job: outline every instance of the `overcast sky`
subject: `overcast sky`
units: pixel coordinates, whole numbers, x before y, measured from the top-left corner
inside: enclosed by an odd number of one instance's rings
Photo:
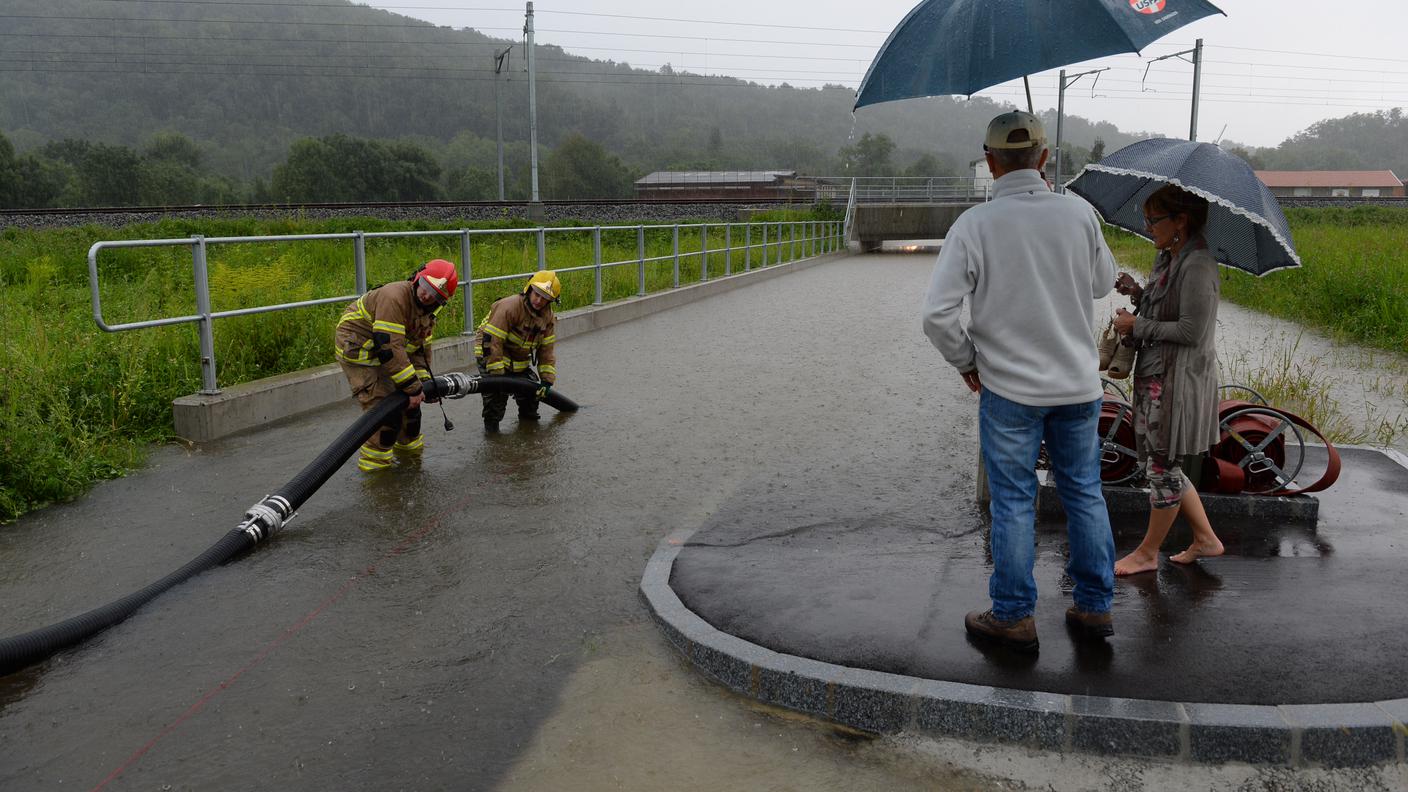
[[[1213,0],[1227,15],[1200,19],[1147,48],[1142,55],[1127,54],[1067,67],[1068,73],[1109,66],[1096,83],[1088,76],[1067,90],[1066,112],[1117,124],[1122,130],[1187,137],[1191,110],[1192,64],[1173,58],[1148,65],[1149,59],[1191,48],[1198,37],[1205,43],[1202,99],[1199,111],[1199,140],[1225,139],[1261,146],[1274,145],[1320,119],[1408,106],[1408,3],[1361,0]],[[713,0],[693,3],[652,0],[545,0],[535,3],[537,40],[591,58],[623,61],[649,69],[668,63],[677,69],[808,88],[836,82],[856,88],[885,37],[915,4],[914,0],[831,1],[827,0]],[[366,4],[445,25],[474,28],[502,38],[521,38],[524,3],[501,0],[390,0]],[[1032,76],[1033,99],[1038,109],[1057,106],[1058,71]],[[1020,81],[982,91],[979,95],[1025,104]]]

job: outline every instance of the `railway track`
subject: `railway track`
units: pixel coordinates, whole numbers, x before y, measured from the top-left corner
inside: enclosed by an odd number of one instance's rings
[[[150,222],[166,218],[236,216],[255,214],[276,214],[300,217],[326,217],[368,215],[401,218],[444,218],[490,219],[508,214],[527,217],[530,201],[498,201],[350,202],[180,205],[172,206],[82,207],[27,209],[0,209],[0,227],[68,227],[88,224],[119,225],[134,222]],[[786,196],[774,198],[683,199],[589,199],[541,201],[547,219],[570,219],[579,210],[592,219],[672,219],[688,215],[694,206],[718,212],[730,208],[757,208],[773,206],[812,206],[811,197]],[[1408,198],[1382,197],[1283,197],[1278,199],[1283,207],[1322,207],[1370,205],[1408,206]]]
[[[171,206],[87,207],[0,210],[0,229],[12,227],[31,229],[58,228],[92,225],[113,227],[171,219],[203,219],[266,216],[319,219],[366,216],[396,220],[487,221],[508,217],[527,219],[530,215],[530,201],[432,201],[420,202],[223,204]],[[578,219],[606,222],[664,222],[703,216],[736,217],[741,210],[791,206],[812,207],[813,201],[793,198],[758,198],[671,200],[627,199],[589,199],[541,202],[541,218],[548,222]]]

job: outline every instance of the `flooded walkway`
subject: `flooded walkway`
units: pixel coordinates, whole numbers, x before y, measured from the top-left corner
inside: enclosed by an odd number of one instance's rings
[[[428,412],[424,461],[371,481],[349,464],[314,496],[284,532],[246,557],[178,586],[102,636],[35,668],[0,681],[0,789],[350,789],[737,788],[756,778],[763,787],[989,789],[1001,776],[1000,761],[974,768],[886,743],[856,742],[814,722],[753,708],[696,677],[655,633],[635,593],[642,569],[662,536],[762,504],[800,503],[823,486],[827,502],[883,522],[917,499],[953,504],[945,519],[968,527],[913,536],[920,543],[973,542],[974,401],[919,332],[915,312],[933,257],[871,256],[842,260],[562,343],[561,383],[583,411],[484,437],[473,398],[446,405],[459,429],[444,434],[436,411]],[[49,624],[130,593],[193,558],[237,523],[245,508],[294,474],[356,417],[350,403],[195,450],[161,448],[146,470],[0,529],[0,633],[10,635]],[[883,488],[871,487],[881,470],[902,473]],[[680,767],[695,769],[688,783],[675,783]],[[956,629],[933,639],[962,641]]]

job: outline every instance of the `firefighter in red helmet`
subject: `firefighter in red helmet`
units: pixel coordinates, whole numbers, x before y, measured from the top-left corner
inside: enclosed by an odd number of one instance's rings
[[[424,447],[421,425],[422,381],[431,378],[431,342],[437,314],[458,289],[458,275],[452,262],[435,258],[417,269],[410,278],[374,288],[347,306],[335,329],[335,353],[353,393],[365,412],[399,389],[411,398],[398,424],[381,428],[360,449],[359,468],[367,473],[389,468],[395,465],[395,454],[416,454]]]

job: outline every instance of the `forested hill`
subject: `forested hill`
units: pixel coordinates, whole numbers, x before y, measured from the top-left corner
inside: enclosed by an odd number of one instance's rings
[[[269,3],[89,0],[0,0],[0,129],[21,153],[51,141],[73,138],[138,148],[165,131],[195,140],[208,167],[238,180],[266,179],[297,139],[339,133],[360,138],[409,139],[448,161],[447,146],[483,153],[495,137],[493,52],[512,43],[468,29],[450,29],[338,0],[284,0]],[[570,56],[554,46],[538,47],[540,140],[548,150],[575,133],[602,145],[637,173],[662,168],[789,168],[817,174],[839,168],[838,151],[869,133],[886,135],[896,143],[893,161],[901,169],[928,152],[940,166],[957,173],[978,156],[983,125],[1000,107],[989,100],[926,99],[875,106],[852,116],[853,91],[839,86],[817,88],[773,87]],[[527,89],[522,44],[514,49],[504,90],[504,135],[514,159],[520,159],[527,136]],[[1067,137],[1075,147],[1089,148],[1099,136],[1109,151],[1135,139],[1111,126],[1067,118]]]

